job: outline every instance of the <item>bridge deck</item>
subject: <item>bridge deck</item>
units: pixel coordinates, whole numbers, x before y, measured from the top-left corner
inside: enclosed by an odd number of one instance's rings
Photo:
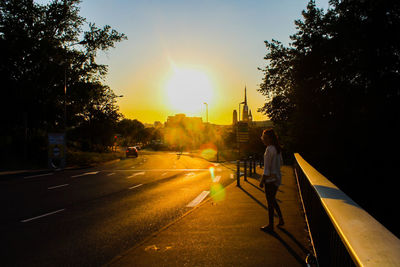
[[[241,178],[241,187],[236,187],[236,181],[225,189],[225,199],[217,202],[211,198],[196,209],[150,238],[113,260],[110,265],[151,266],[303,266],[308,253],[312,251],[296,183],[292,167],[284,166],[282,170],[283,178],[277,197],[282,210],[285,221],[285,227],[275,229],[275,233],[271,234],[260,231],[260,226],[267,224],[268,220],[266,202],[264,193],[258,186],[258,181],[252,177],[246,183]],[[261,173],[261,169],[257,169],[257,173]]]

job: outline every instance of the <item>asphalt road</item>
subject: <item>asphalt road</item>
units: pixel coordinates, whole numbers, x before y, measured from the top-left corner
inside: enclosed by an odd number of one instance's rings
[[[1,177],[0,182],[0,210],[1,214],[0,229],[1,240],[0,265],[5,266],[97,266],[105,264],[115,257],[181,216],[211,195],[211,188],[223,188],[234,181],[234,171],[232,166],[211,163],[202,159],[185,155],[180,156],[174,153],[143,153],[137,158],[124,159],[117,163],[91,168],[61,171],[19,176],[8,179]]]

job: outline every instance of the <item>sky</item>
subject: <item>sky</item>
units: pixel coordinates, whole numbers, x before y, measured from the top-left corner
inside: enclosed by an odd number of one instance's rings
[[[258,68],[264,68],[266,63],[264,59],[266,52],[264,41],[275,39],[288,45],[290,41],[289,36],[296,32],[294,20],[302,18],[301,13],[306,7],[308,0],[241,0],[82,0],[80,15],[100,27],[108,25],[127,36],[128,40],[117,43],[116,47],[104,53],[99,53],[96,61],[109,66],[109,72],[105,83],[111,87],[117,95],[123,95],[118,101],[120,111],[126,118],[139,120],[144,123],[165,122],[169,116],[179,113],[200,117],[206,122],[206,109],[208,105],[209,122],[217,124],[231,124],[233,110],[238,108],[244,97],[244,88],[247,88],[248,105],[252,112],[254,120],[265,120],[269,118],[256,110],[265,104],[265,98],[257,91],[264,75]],[[316,5],[327,10],[328,0],[316,0]],[[45,3],[50,1],[41,0],[36,2]]]

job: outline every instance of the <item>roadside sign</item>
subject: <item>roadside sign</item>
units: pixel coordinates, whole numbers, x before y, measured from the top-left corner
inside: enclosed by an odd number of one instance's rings
[[[65,133],[48,133],[48,164],[49,168],[64,168],[65,166]]]

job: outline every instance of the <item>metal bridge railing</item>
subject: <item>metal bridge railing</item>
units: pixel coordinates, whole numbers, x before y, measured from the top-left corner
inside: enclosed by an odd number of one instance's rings
[[[307,223],[310,232],[316,258],[319,266],[400,266],[400,240],[344,193],[303,159],[297,152],[295,155],[296,160],[295,171],[301,197],[306,216]]]

